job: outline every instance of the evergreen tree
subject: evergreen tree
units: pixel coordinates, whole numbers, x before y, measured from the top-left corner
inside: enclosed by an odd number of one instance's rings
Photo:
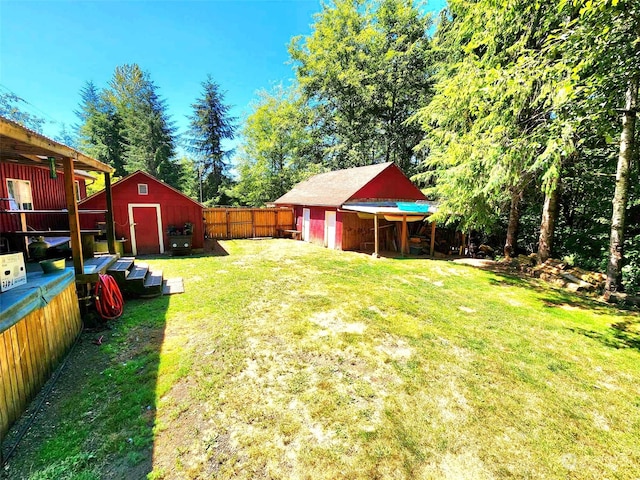
[[[195,155],[198,169],[199,189],[199,197],[201,202],[207,201],[214,204],[229,204],[228,190],[231,186],[231,180],[228,175],[229,157],[231,150],[226,150],[224,143],[234,139],[236,128],[236,119],[230,116],[230,107],[224,103],[224,95],[220,90],[219,86],[210,75],[202,84],[203,90],[201,95],[192,106],[193,112],[189,117],[190,124],[187,134],[187,142],[189,150]]]
[[[10,120],[12,120],[28,128],[37,132],[41,132],[45,121],[44,119],[25,111],[24,105],[19,104],[26,104],[26,101],[20,97],[12,93],[2,93],[0,96],[0,115]]]
[[[175,129],[166,112],[166,102],[157,95],[157,88],[150,78],[148,73],[143,71],[137,64],[118,66],[111,80],[106,95],[122,119],[123,133],[126,145],[124,152],[125,169],[129,173],[142,170],[171,185],[178,186],[179,174],[174,162],[175,150]]]
[[[553,6],[542,4],[471,2],[452,0],[447,13],[442,17],[434,44],[438,62],[436,93],[432,102],[417,115],[427,133],[424,144],[429,154],[424,166],[426,171],[417,178],[432,182],[431,193],[442,201],[439,217],[462,220],[463,228],[492,228],[505,208],[510,212],[505,253],[509,256],[515,250],[522,196],[532,181],[547,193],[546,207],[541,225],[540,252],[542,257],[549,256],[555,218],[554,204],[562,163],[573,151],[573,126],[556,106],[554,98],[566,74],[545,64],[545,44],[563,17]]]
[[[100,92],[92,81],[88,81],[81,90],[81,103],[75,113],[81,121],[78,130],[78,144],[80,149],[95,158],[112,166],[115,170],[114,175],[120,177],[127,174],[125,167],[124,151],[126,147],[126,141],[123,135],[123,128],[122,119],[115,107],[110,101],[105,92]]]
[[[175,163],[175,129],[166,112],[166,102],[157,95],[157,88],[150,78],[137,64],[117,66],[107,88],[100,92],[92,82],[88,82],[81,91],[82,102],[76,112],[81,122],[79,129],[81,147],[91,155],[115,168],[115,175],[122,176],[138,170],[142,170],[175,187],[179,187],[180,177],[180,170]]]
[[[76,149],[78,148],[78,138],[76,133],[68,129],[67,125],[62,122],[59,133],[55,136],[55,140],[63,144]]]

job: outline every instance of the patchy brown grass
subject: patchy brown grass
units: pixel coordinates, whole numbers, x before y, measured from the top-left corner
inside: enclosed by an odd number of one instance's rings
[[[502,478],[637,478],[640,474],[640,350],[634,342],[640,321],[636,314],[619,311],[537,283],[533,289],[525,279],[441,261],[380,259],[348,252],[334,252],[292,240],[221,242],[229,255],[150,260],[170,276],[183,275],[187,293],[169,298],[127,304],[125,316],[98,350],[107,363],[99,369],[110,376],[109,387],[89,381],[54,400],[74,407],[56,409],[57,430],[46,437],[38,437],[10,463],[11,471],[18,478],[55,478],[52,472],[68,472],[67,478],[237,478],[241,479]],[[105,395],[110,408],[92,409],[86,399]],[[75,431],[79,419],[91,417],[92,429]],[[63,459],[71,452],[82,460],[73,465]],[[148,401],[140,392],[152,394],[151,409],[141,403]]]

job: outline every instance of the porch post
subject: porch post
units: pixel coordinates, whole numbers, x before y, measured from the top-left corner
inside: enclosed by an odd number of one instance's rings
[[[402,224],[402,231],[401,246],[401,250],[402,254],[407,254],[408,252],[407,235],[408,235],[407,230],[407,226],[406,215],[403,215]]]
[[[378,214],[374,214],[374,255],[377,259],[379,256],[379,221]]]
[[[20,230],[24,232],[28,231],[28,225],[26,219],[26,215],[25,213],[21,212],[19,216],[20,220]],[[24,246],[27,258],[29,258],[29,251],[28,247],[29,243],[29,238],[25,236],[23,240]]]
[[[113,255],[116,251],[115,230],[114,225],[113,204],[112,200],[111,177],[110,173],[106,172],[104,174],[105,183],[106,213],[106,233],[109,253]]]
[[[430,252],[430,256],[434,257],[435,247],[435,243],[436,227],[436,223],[432,221],[431,224],[431,233]]]
[[[64,176],[64,181],[65,195],[68,213],[70,236],[70,240],[72,251],[75,274],[80,275],[84,273],[82,246],[76,195],[75,188],[73,159],[69,157],[62,157]]]

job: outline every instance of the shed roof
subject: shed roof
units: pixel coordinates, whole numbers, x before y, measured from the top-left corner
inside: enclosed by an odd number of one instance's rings
[[[63,169],[62,158],[72,158],[74,169],[111,173],[115,170],[112,167],[63,144],[53,140],[4,117],[0,116],[0,161],[14,162],[25,165],[48,166],[48,158],[55,158],[56,169]]]
[[[392,161],[363,167],[357,167],[329,172],[316,175],[296,185],[288,192],[275,201],[274,204],[320,206],[340,206],[351,199],[368,184],[388,168],[396,168]]]

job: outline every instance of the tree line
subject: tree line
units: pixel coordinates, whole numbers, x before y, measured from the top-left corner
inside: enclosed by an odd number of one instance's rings
[[[556,2],[527,2],[451,0],[435,19],[415,0],[335,0],[324,4],[314,20],[310,34],[292,39],[288,49],[295,74],[292,84],[260,92],[243,122],[231,117],[219,85],[210,77],[203,82],[201,96],[193,102],[188,132],[180,140],[152,81],[136,64],[118,67],[107,87],[99,89],[89,82],[80,92],[78,147],[114,166],[119,176],[141,168],[205,203],[260,206],[281,196],[299,181],[322,171],[393,161],[440,205],[436,220],[463,230],[482,230],[489,241],[503,244],[505,257],[535,251],[542,262],[552,255],[591,269],[608,270],[607,291],[640,291],[640,218],[637,99],[640,64],[640,4],[634,0],[560,0]],[[239,139],[234,152],[224,150],[225,140]],[[176,159],[178,140],[188,155]]]
[[[117,66],[107,86],[101,89],[88,81],[80,92],[81,102],[76,113],[80,121],[77,131],[77,144],[80,149],[115,168],[114,176],[123,176],[138,170],[142,170],[179,189],[188,195],[203,202],[224,202],[224,186],[229,182],[228,167],[229,152],[223,148],[224,140],[233,140],[235,132],[235,119],[229,116],[229,110],[219,86],[210,76],[203,82],[201,95],[193,102],[187,134],[179,136],[167,112],[166,101],[159,96],[157,88],[149,74],[136,64]],[[179,141],[189,155],[178,158],[176,153]]]

